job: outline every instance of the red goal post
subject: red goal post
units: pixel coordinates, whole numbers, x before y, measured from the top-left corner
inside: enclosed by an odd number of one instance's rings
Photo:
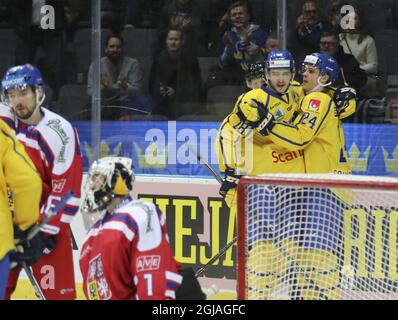
[[[315,174],[275,174],[255,177],[242,177],[238,184],[237,223],[237,299],[398,299],[398,270],[397,237],[398,215],[398,179],[385,177]]]

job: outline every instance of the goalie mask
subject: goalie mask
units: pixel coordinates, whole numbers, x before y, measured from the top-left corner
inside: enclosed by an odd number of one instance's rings
[[[89,170],[84,189],[85,193],[85,197],[81,207],[82,213],[92,213],[104,210],[109,203],[116,197],[127,196],[132,189],[135,178],[133,170],[132,159],[124,157],[104,157],[93,162]]]

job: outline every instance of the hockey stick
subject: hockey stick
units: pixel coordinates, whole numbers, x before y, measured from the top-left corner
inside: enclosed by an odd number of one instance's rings
[[[201,268],[195,273],[195,277],[198,277],[203,274],[206,269],[207,269],[227,251],[230,247],[236,243],[237,239],[237,237],[236,237],[220,250],[218,254],[211,258],[208,263]],[[200,163],[204,165],[205,167],[217,181],[221,185],[223,181],[221,178],[217,173],[200,155],[192,146],[193,145],[188,144],[188,146],[189,150],[193,153],[199,162]]]
[[[222,184],[223,182],[222,178],[218,175],[216,171],[208,164],[192,146],[191,144],[187,144],[189,149],[195,156],[199,162],[199,163],[203,164],[212,176],[216,179],[219,184]]]
[[[46,300],[44,295],[36,279],[33,274],[32,270],[31,269],[26,263],[27,262],[23,261],[21,263],[23,269],[27,275],[31,283],[36,295],[38,296],[40,300]]]
[[[223,256],[228,249],[233,245],[236,243],[237,239],[236,235],[233,240],[220,250],[218,254],[217,254],[208,261],[208,263],[201,268],[195,273],[195,277],[199,277],[200,276],[217,260],[222,256]]]
[[[73,191],[69,191],[57,204],[53,209],[48,210],[44,219],[39,222],[39,223],[32,227],[27,236],[23,241],[29,241],[39,232],[41,227],[46,224],[49,220],[55,216],[58,212],[66,203],[73,195]],[[27,275],[31,283],[36,295],[38,296],[40,300],[46,300],[44,295],[36,279],[33,274],[32,269],[27,265],[25,261],[21,261],[21,265],[23,269]]]

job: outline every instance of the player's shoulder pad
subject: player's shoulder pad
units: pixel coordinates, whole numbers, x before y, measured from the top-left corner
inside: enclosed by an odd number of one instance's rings
[[[0,119],[4,120],[10,127],[14,127],[15,116],[14,115],[11,111],[9,107],[1,103],[0,104]]]
[[[54,139],[63,141],[72,139],[74,136],[74,130],[71,124],[65,119],[61,116],[43,107],[42,109],[44,113],[44,117],[36,127],[37,130],[46,135],[53,137]]]
[[[159,246],[161,242],[162,238],[161,221],[158,215],[158,212],[155,205],[151,203],[140,200],[132,200],[117,210],[130,214],[129,215],[133,220],[136,224],[136,228],[139,234],[138,249],[141,251],[145,251],[153,249]]]
[[[298,81],[294,80],[293,80],[291,84],[291,86],[296,87],[301,87],[301,85]]]
[[[249,91],[244,94],[241,100],[244,104],[245,101],[246,103],[254,99],[258,101],[263,101],[261,102],[265,103],[268,93],[261,89],[262,88],[256,88],[258,89],[253,89]]]
[[[314,112],[320,112],[325,108],[327,108],[331,100],[330,96],[323,92],[314,92],[307,94],[303,99],[301,105],[302,110],[306,110]]]
[[[54,174],[62,174],[68,170],[73,162],[76,154],[76,143],[75,130],[69,122],[62,117],[51,111],[44,108],[42,108],[44,114],[43,118],[34,129],[40,133],[40,139],[45,141],[53,154],[55,163],[54,170]]]

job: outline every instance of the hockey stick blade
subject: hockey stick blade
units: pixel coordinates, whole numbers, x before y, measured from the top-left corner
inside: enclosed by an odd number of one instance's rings
[[[40,300],[46,300],[46,299],[37,281],[32,272],[31,268],[27,265],[25,261],[22,261],[21,263],[22,267],[29,279],[29,280],[31,283],[36,295],[38,296]]]

